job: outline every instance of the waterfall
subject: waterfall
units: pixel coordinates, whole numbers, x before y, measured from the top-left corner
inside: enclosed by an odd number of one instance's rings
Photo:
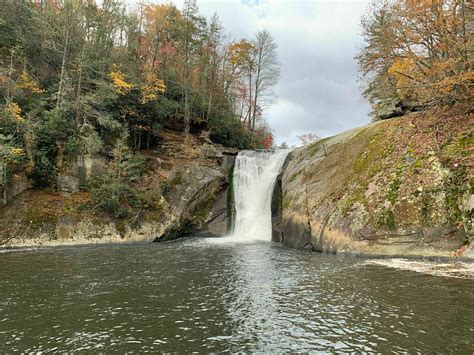
[[[236,212],[234,230],[230,237],[233,241],[264,240],[271,240],[272,227],[271,222],[271,203],[273,190],[276,179],[281,170],[289,150],[277,150],[275,151],[243,151],[239,153],[236,159],[233,178],[233,184],[235,199],[235,208]]]

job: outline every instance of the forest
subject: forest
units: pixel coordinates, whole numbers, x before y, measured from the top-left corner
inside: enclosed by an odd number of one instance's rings
[[[276,44],[269,32],[263,29],[251,39],[235,40],[226,35],[217,15],[207,19],[200,14],[195,0],[187,0],[180,11],[174,4],[141,4],[131,7],[120,1],[108,0],[97,2],[93,0],[3,0],[0,12],[0,169],[4,186],[15,171],[25,171],[38,187],[56,187],[57,173],[63,163],[79,157],[99,155],[118,165],[138,159],[140,151],[157,148],[162,129],[171,129],[185,134],[206,131],[213,142],[240,149],[272,146],[272,137],[263,117],[263,111],[273,98],[272,89],[279,77],[279,65],[276,54]]]

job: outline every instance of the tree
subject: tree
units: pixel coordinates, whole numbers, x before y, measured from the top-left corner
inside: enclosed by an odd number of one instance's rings
[[[190,127],[191,117],[190,102],[191,78],[192,73],[191,69],[194,63],[194,59],[193,55],[199,43],[198,28],[199,30],[199,23],[202,19],[199,15],[198,8],[196,0],[185,0],[183,10],[182,12],[183,20],[181,27],[181,38],[182,42],[181,47],[182,60],[183,72],[182,70],[183,84],[184,114],[184,133],[190,133]]]
[[[321,139],[320,137],[313,133],[308,133],[304,134],[297,136],[300,141],[301,145],[307,145],[317,141]]]
[[[273,140],[273,135],[270,133],[268,133],[268,134],[264,136],[261,142],[262,147],[265,149],[269,149],[273,146],[274,138]]]
[[[253,100],[251,116],[251,129],[254,130],[256,121],[260,110],[273,101],[274,97],[273,87],[277,84],[280,74],[280,66],[277,57],[277,45],[270,33],[266,29],[258,32],[253,44],[255,48],[255,76],[253,93]]]
[[[228,40],[216,14],[208,21],[200,14],[195,0],[187,0],[181,10],[170,4],[141,4],[129,11],[121,0],[41,1],[5,0],[0,8],[0,135],[7,138],[9,146],[23,150],[22,163],[15,166],[28,174],[38,186],[55,187],[60,173],[74,161],[84,164],[86,155],[100,155],[109,160],[114,156],[113,149],[120,143],[128,148],[131,156],[143,149],[158,149],[159,137],[163,127],[189,132],[193,129],[209,130],[211,139],[219,143],[240,148],[260,147],[267,144],[269,129],[264,128],[263,114],[268,72],[267,48],[276,48],[267,42],[268,36],[258,37],[261,41],[242,40],[238,42]],[[11,158],[5,139],[1,146],[4,161]],[[261,45],[259,58],[256,45]],[[257,73],[257,59],[261,69]],[[14,166],[9,162],[8,171]]]
[[[402,106],[411,108],[447,105],[470,99],[474,77],[472,62],[473,28],[469,26],[469,13],[473,12],[472,4],[463,0],[385,0],[374,1],[368,13],[362,22],[363,33],[366,44],[357,57],[363,74],[367,81],[365,94],[375,109],[385,100],[394,99],[402,102]]]

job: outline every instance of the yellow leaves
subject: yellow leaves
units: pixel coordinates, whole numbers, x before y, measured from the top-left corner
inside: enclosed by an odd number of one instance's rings
[[[35,94],[40,94],[46,92],[46,91],[40,88],[37,81],[30,77],[30,76],[26,70],[23,70],[19,78],[19,82],[18,86],[22,89],[28,91],[29,91]]]
[[[22,148],[13,147],[10,151],[10,156],[14,158],[23,156],[24,154],[24,152]]]
[[[250,61],[252,53],[255,49],[254,45],[249,42],[245,40],[241,40],[240,42],[230,44],[228,49],[229,55],[229,61],[233,64],[237,65],[240,64],[244,64]]]
[[[133,85],[125,81],[124,75],[120,70],[119,66],[115,64],[114,64],[112,69],[108,75],[111,80],[117,94],[122,95],[124,95],[133,88]]]
[[[23,149],[21,148],[9,146],[5,147],[4,145],[4,149],[0,150],[0,156],[1,158],[0,163],[7,164],[19,162],[23,157],[25,154]]]
[[[145,65],[144,71],[145,81],[145,85],[142,86],[141,89],[142,96],[140,100],[141,104],[145,104],[156,99],[159,92],[160,93],[164,93],[166,90],[166,86],[164,80],[157,78],[156,74],[152,72],[151,68]]]
[[[400,59],[396,59],[393,65],[388,69],[388,73],[393,76],[398,80],[396,81],[401,81],[405,82],[410,79],[409,76],[412,76],[412,71],[415,65],[414,61],[411,59],[407,59],[404,58]]]
[[[150,82],[151,83],[145,85],[141,88],[142,92],[142,97],[140,101],[143,104],[145,104],[156,99],[158,93],[164,93],[166,89],[166,85],[162,79],[154,79],[154,80]]]
[[[154,100],[157,99],[159,93],[164,93],[166,90],[166,86],[165,81],[157,77],[150,66],[145,66],[143,71],[144,75],[144,79],[145,83],[142,85],[134,85],[125,81],[125,78],[118,65],[114,65],[113,68],[109,74],[109,76],[115,89],[115,92],[120,95],[125,95],[131,90],[135,88],[139,89],[141,93],[140,103],[145,104]]]
[[[400,59],[396,59],[392,66],[388,70],[388,74],[395,78],[396,82],[396,88],[399,94],[402,98],[406,98],[413,95],[413,86],[421,82],[417,78],[418,74],[416,71],[416,65],[413,59],[409,58],[402,58]]]
[[[11,113],[17,122],[20,122],[24,120],[24,119],[21,115],[21,111],[22,111],[20,107],[17,103],[13,102],[9,102],[7,106],[7,110]]]

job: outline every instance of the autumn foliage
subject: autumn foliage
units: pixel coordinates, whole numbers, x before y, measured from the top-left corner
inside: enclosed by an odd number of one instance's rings
[[[375,109],[383,100],[394,99],[399,100],[406,106],[419,109],[427,107],[449,105],[457,102],[472,100],[474,80],[473,61],[473,3],[466,0],[379,0],[373,2],[369,12],[362,21],[363,34],[366,44],[357,57],[367,83],[365,93]]]
[[[261,141],[261,144],[264,149],[268,149],[272,148],[273,144],[273,135],[270,133],[269,133],[265,135]]]

